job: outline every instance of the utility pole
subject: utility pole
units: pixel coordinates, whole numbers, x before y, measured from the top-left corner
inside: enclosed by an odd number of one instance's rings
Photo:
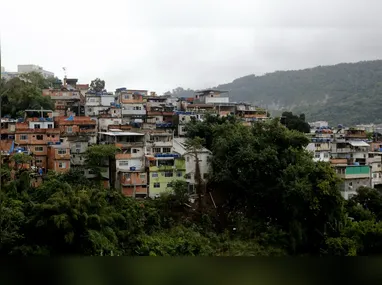
[[[1,125],[2,111],[1,113],[2,105],[2,99],[3,95],[5,95],[9,90],[10,89],[6,89],[2,93],[0,89],[0,193],[2,190],[2,151],[3,151],[1,142],[1,129],[2,131]],[[1,37],[0,40],[0,69],[1,67],[1,60],[2,56],[1,51]],[[2,75],[0,70],[0,85],[2,81]]]
[[[5,90],[3,94],[2,92],[0,95],[0,193],[2,190],[2,152],[1,135],[1,129],[2,131],[1,125],[2,111],[1,113],[2,105],[2,97],[5,92]],[[1,64],[1,37],[0,40],[0,84],[2,84]]]

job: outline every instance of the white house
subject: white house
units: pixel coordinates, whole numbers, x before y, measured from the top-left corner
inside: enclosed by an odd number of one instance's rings
[[[196,161],[193,152],[189,151],[185,146],[186,138],[174,138],[173,145],[174,151],[178,153],[184,157],[186,162],[186,180],[189,186],[190,191],[194,191],[195,179],[195,175]],[[202,178],[205,182],[207,179],[207,175],[209,171],[209,160],[213,153],[204,147],[197,152],[199,163],[200,170]]]

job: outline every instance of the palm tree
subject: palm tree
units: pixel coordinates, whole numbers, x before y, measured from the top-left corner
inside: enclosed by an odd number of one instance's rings
[[[195,137],[195,138],[186,140],[185,145],[186,148],[193,157],[194,155],[195,161],[195,170],[194,177],[196,184],[196,193],[198,194],[199,206],[199,211],[203,211],[205,205],[204,201],[205,191],[205,184],[202,178],[200,167],[198,154],[203,147],[205,140],[199,137]]]

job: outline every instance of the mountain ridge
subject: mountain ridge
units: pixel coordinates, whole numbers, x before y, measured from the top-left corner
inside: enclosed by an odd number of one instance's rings
[[[212,88],[228,90],[232,101],[245,101],[266,107],[273,111],[291,111],[297,113],[305,113],[307,120],[325,120],[333,124],[342,124],[351,125],[363,123],[382,123],[382,77],[382,60],[366,60],[352,63],[340,63],[333,65],[323,65],[296,70],[280,70],[257,76],[253,74],[243,76],[235,79],[231,82],[218,85]],[[195,90],[178,87],[169,93],[175,96],[182,97],[191,97]]]

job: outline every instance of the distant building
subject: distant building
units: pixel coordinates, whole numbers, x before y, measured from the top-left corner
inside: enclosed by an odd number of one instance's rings
[[[33,72],[37,72],[41,74],[44,78],[54,77],[54,73],[49,71],[44,70],[43,68],[37,65],[30,64],[28,65],[18,65],[18,71],[17,71],[19,74]]]
[[[1,67],[1,71],[2,73],[5,72],[5,69],[2,65]]]

